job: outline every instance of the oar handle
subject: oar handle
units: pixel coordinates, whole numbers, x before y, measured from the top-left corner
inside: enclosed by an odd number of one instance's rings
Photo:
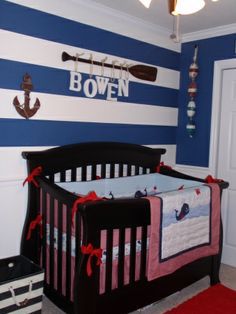
[[[121,69],[121,67],[119,66],[106,63],[89,59],[79,58],[81,57],[72,56],[65,52],[63,52],[62,55],[62,61],[67,61],[69,60],[81,62],[89,64],[92,64],[100,66],[104,66],[110,68]],[[122,68],[125,69],[127,68]]]

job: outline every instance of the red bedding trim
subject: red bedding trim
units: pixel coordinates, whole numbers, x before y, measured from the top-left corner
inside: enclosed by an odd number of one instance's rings
[[[35,187],[39,188],[39,184],[38,183],[35,179],[35,177],[39,176],[39,174],[40,176],[42,172],[42,168],[43,167],[39,166],[35,168],[34,168],[27,178],[24,180],[23,185],[24,186],[26,182],[30,183],[32,182],[35,186]]]

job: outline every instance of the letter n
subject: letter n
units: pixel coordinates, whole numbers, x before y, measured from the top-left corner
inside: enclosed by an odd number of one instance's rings
[[[118,96],[122,96],[127,97],[129,96],[129,81],[127,80],[119,79],[118,82]]]

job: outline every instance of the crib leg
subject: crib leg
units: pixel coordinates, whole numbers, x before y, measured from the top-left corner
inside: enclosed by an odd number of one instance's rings
[[[213,256],[212,259],[212,265],[210,279],[210,284],[213,285],[214,285],[220,282],[219,274],[221,262],[222,251],[223,239],[223,228],[222,221],[221,219],[220,228],[220,236],[219,251],[218,255]]]
[[[220,264],[220,259],[219,255],[217,255],[212,257],[212,265],[210,277],[210,284],[213,285],[214,285],[220,282],[219,274]]]

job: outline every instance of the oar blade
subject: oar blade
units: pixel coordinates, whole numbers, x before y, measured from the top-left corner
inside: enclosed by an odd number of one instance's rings
[[[157,74],[157,69],[158,68],[149,66],[143,65],[134,65],[129,68],[129,72],[135,77],[142,80],[150,81],[154,82],[156,80]]]

